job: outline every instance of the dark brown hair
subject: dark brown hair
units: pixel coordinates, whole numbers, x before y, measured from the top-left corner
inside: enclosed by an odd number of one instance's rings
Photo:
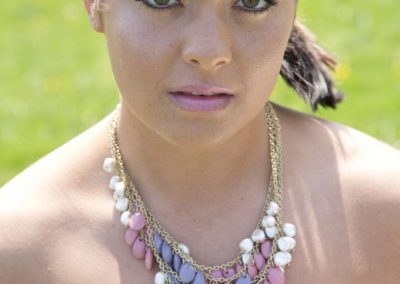
[[[335,88],[333,80],[328,72],[334,70],[337,64],[336,60],[324,49],[315,42],[315,36],[302,24],[297,19],[293,27],[284,56],[280,73],[285,82],[291,87],[309,104],[313,111],[316,111],[319,106],[335,108],[338,103],[343,99],[344,94],[340,92]]]

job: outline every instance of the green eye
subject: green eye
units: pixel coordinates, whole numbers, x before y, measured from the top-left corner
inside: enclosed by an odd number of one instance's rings
[[[240,9],[251,12],[256,13],[265,11],[274,6],[277,4],[277,0],[239,0],[235,2],[236,6],[236,7],[240,7]],[[243,2],[244,3],[239,5],[237,4],[241,2]]]

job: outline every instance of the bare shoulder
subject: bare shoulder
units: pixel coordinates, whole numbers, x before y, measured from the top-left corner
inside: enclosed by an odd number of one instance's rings
[[[91,193],[89,189],[101,177],[92,174],[88,176],[87,173],[96,173],[101,171],[93,170],[94,165],[101,161],[102,154],[97,152],[102,150],[107,138],[103,136],[104,120],[39,160],[27,168],[3,186],[0,191],[0,283],[47,283],[50,274],[47,263],[51,257],[50,248],[50,242],[54,242],[58,235],[74,226],[73,210],[81,212],[83,217],[89,215],[89,208],[84,211],[78,205],[73,209],[70,204],[80,204],[73,199],[82,198],[91,198]]]
[[[312,227],[313,232],[326,230],[325,241],[332,243],[340,243],[345,249],[337,247],[333,250],[329,247],[324,248],[324,254],[336,258],[351,267],[350,273],[354,278],[351,283],[358,283],[354,279],[363,283],[397,283],[400,278],[399,266],[400,244],[399,238],[400,232],[399,222],[400,218],[400,151],[393,147],[353,128],[281,107],[278,107],[278,112],[281,116],[284,140],[289,149],[289,155],[301,155],[308,162],[304,166],[312,167],[315,179],[319,179],[318,183],[313,194],[320,195],[311,206],[315,206],[314,211],[321,213],[318,217],[319,228]],[[341,234],[331,235],[335,230],[339,230]],[[321,229],[324,221],[328,224],[325,229]],[[330,262],[326,267],[336,267]]]

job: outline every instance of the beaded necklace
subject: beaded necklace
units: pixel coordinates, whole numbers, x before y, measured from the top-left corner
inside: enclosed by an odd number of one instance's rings
[[[281,284],[285,282],[284,272],[292,259],[291,252],[296,244],[294,237],[296,233],[295,225],[288,223],[282,224],[281,212],[282,208],[282,155],[280,125],[272,105],[268,102],[265,106],[265,116],[268,126],[270,156],[272,172],[267,194],[262,214],[256,227],[249,238],[242,240],[239,245],[239,252],[236,258],[224,264],[211,266],[201,265],[191,257],[189,248],[184,244],[176,241],[151,213],[143,201],[133,182],[130,178],[125,169],[117,138],[117,127],[120,111],[120,104],[114,111],[110,125],[110,131],[111,157],[106,158],[102,168],[108,173],[114,173],[109,183],[115,202],[115,209],[120,212],[120,221],[126,229],[125,240],[130,247],[135,258],[145,261],[145,266],[148,270],[152,269],[155,262],[158,264],[159,272],[155,273],[154,284],[178,284],[182,283],[205,284],[233,283],[238,284]]]

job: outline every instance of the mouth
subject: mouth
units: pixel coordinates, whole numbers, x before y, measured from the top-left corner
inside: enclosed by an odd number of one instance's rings
[[[180,108],[189,111],[201,112],[202,111],[208,112],[213,111],[218,111],[222,110],[228,106],[232,100],[234,96],[230,94],[222,93],[209,93],[205,94],[193,92],[168,92],[169,96],[174,103],[176,105]]]

